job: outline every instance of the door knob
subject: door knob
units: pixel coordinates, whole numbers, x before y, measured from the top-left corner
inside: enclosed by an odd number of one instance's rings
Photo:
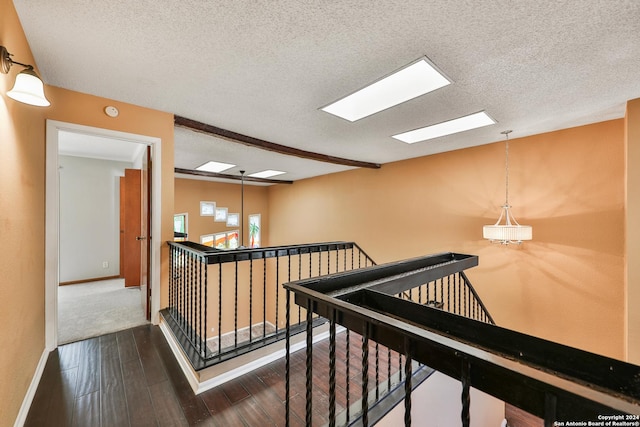
[[[142,240],[146,240],[146,236],[138,236],[137,235],[136,240],[140,241]]]

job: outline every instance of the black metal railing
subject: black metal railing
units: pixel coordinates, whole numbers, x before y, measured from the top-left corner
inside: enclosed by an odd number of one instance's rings
[[[610,420],[639,422],[640,408],[640,367],[495,326],[488,313],[477,316],[475,311],[486,311],[463,272],[479,262],[475,256],[447,253],[377,266],[321,278],[303,280],[285,284],[285,289],[294,295],[295,303],[306,309],[308,314],[314,313],[329,319],[331,332],[329,346],[335,348],[335,327],[341,324],[349,333],[361,335],[360,362],[363,368],[360,392],[362,397],[356,408],[351,407],[351,414],[340,416],[336,408],[335,385],[338,378],[335,366],[339,361],[331,350],[324,362],[329,364],[328,422],[330,426],[360,424],[368,426],[381,416],[372,407],[369,367],[372,342],[396,352],[404,358],[405,378],[403,392],[405,426],[411,425],[413,377],[409,374],[417,362],[460,381],[462,408],[460,416],[462,426],[470,426],[470,388],[475,388],[544,419],[545,426],[560,425],[585,425]],[[313,370],[317,369],[319,356],[313,354],[313,346],[307,345],[305,394],[306,400],[305,415],[308,426],[313,413],[322,402],[314,398]],[[286,364],[286,410],[291,412],[290,365]],[[451,274],[457,275],[459,282],[447,287]],[[436,282],[429,288],[417,291],[420,286]],[[421,299],[416,294],[430,292]]]
[[[354,242],[336,242],[231,250],[219,250],[192,242],[175,242],[169,241],[169,288],[168,307],[160,311],[196,369],[200,369],[285,338],[284,315],[290,304],[281,288],[282,283],[362,268],[375,265],[372,259]],[[303,331],[309,318],[303,309],[296,307],[291,315],[290,327],[294,331]],[[311,324],[327,321],[311,314]]]

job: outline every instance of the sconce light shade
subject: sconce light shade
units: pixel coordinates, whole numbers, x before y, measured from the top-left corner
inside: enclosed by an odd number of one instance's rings
[[[36,106],[49,106],[50,103],[45,96],[43,83],[34,70],[32,65],[20,63],[11,59],[11,55],[4,46],[0,46],[0,73],[8,74],[12,65],[16,64],[26,68],[18,74],[15,81],[14,86],[6,95],[17,101]]]
[[[19,73],[16,77],[14,87],[6,95],[17,101],[36,106],[49,106],[50,103],[45,96],[43,83],[32,68],[27,68]]]

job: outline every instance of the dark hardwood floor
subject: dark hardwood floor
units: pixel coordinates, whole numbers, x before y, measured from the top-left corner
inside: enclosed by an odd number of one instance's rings
[[[124,331],[61,346],[50,354],[26,422],[24,426],[116,426],[285,426],[285,361],[281,359],[227,383],[198,395],[194,394],[178,365],[161,331],[157,326],[146,325]],[[313,425],[322,425],[328,422],[329,392],[329,347],[326,340],[314,345]],[[292,426],[304,426],[306,400],[305,395],[305,351],[301,350],[291,355],[291,410],[290,421]],[[349,401],[352,405],[359,398],[362,381],[360,336],[352,334],[349,363]],[[336,391],[337,413],[343,411],[347,404],[346,357],[346,344],[343,333],[338,335],[336,349],[337,361],[337,380]],[[378,382],[386,382],[389,369],[387,349],[381,347],[379,353]],[[369,384],[374,385],[376,380],[375,346],[370,344]],[[392,352],[391,374],[398,372],[398,357]]]

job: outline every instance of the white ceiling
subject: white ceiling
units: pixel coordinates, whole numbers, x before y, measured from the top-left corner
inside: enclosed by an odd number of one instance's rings
[[[161,110],[282,145],[355,160],[384,163],[499,141],[503,129],[513,129],[513,138],[622,117],[626,100],[640,97],[640,2],[636,0],[587,0],[565,1],[496,0],[386,1],[269,0],[255,1],[156,0],[85,2],[74,0],[13,0],[45,83]],[[321,107],[423,56],[427,57],[451,79],[454,84],[353,123],[320,111]],[[175,166],[192,169],[209,160],[238,164],[230,173],[271,169],[287,171],[280,179],[293,180],[340,171],[347,167],[279,155],[177,128]],[[394,140],[390,135],[473,113],[482,110],[498,121],[496,125],[410,145]]]

